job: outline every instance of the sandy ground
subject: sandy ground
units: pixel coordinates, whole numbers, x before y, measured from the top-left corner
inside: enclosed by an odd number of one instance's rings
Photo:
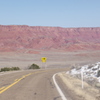
[[[6,53],[1,52],[0,55],[0,68],[3,67],[20,67],[22,69],[27,69],[28,67],[29,66],[34,63],[39,65],[41,68],[44,67],[50,68],[61,67],[76,66],[80,66],[85,64],[94,63],[98,61],[100,61],[100,51],[89,51],[73,52],[66,52],[60,51],[61,52],[52,51],[54,52],[47,51],[43,51],[45,52],[40,52],[40,54],[32,54],[12,52]],[[46,63],[42,63],[41,61],[41,57],[47,57],[47,61]]]
[[[82,84],[81,80],[78,79],[69,75],[64,73],[60,73],[59,76],[65,84],[67,88],[67,91],[70,91],[70,97],[75,98],[70,100],[100,100],[100,93],[99,89],[96,88],[91,86],[85,82],[84,83],[84,87],[82,90]]]

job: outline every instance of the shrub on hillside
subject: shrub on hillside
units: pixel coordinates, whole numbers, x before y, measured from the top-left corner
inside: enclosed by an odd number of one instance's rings
[[[33,64],[28,68],[31,69],[40,69],[40,68],[37,64]]]
[[[8,68],[10,67],[3,67],[5,68],[1,68],[0,72],[6,71],[10,71],[19,70],[21,69],[18,67],[14,67]]]
[[[1,72],[4,71],[10,71],[10,68],[6,67],[5,68],[1,68]]]
[[[20,68],[18,67],[12,67],[11,70],[20,70]]]

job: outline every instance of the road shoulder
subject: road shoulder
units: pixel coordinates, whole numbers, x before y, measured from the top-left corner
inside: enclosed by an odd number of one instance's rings
[[[80,80],[65,73],[59,73],[58,75],[61,80],[62,80],[65,85],[67,89],[66,93],[67,91],[71,91],[69,93],[71,98],[73,99],[71,100],[100,100],[100,95],[99,90],[91,86],[85,82],[84,83],[84,89],[81,88],[81,80]]]

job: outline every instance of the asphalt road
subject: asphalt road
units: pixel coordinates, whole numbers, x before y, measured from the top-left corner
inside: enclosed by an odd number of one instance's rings
[[[62,100],[61,97],[58,92],[54,84],[52,77],[54,74],[59,72],[66,71],[69,69],[67,68],[61,69],[61,68],[59,69],[54,69],[38,70],[30,70],[24,71],[13,73],[6,74],[2,75],[0,75],[0,100]]]

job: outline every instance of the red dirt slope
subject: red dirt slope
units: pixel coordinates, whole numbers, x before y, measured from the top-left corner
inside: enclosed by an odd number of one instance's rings
[[[17,25],[10,25],[6,26],[4,25],[0,25],[0,51],[8,51],[6,52],[13,51],[18,51],[27,49],[27,50],[31,49],[46,50],[50,50],[54,49],[61,50],[73,51],[82,50],[100,50],[100,27],[96,28],[70,28],[52,27],[45,27],[35,26]]]

